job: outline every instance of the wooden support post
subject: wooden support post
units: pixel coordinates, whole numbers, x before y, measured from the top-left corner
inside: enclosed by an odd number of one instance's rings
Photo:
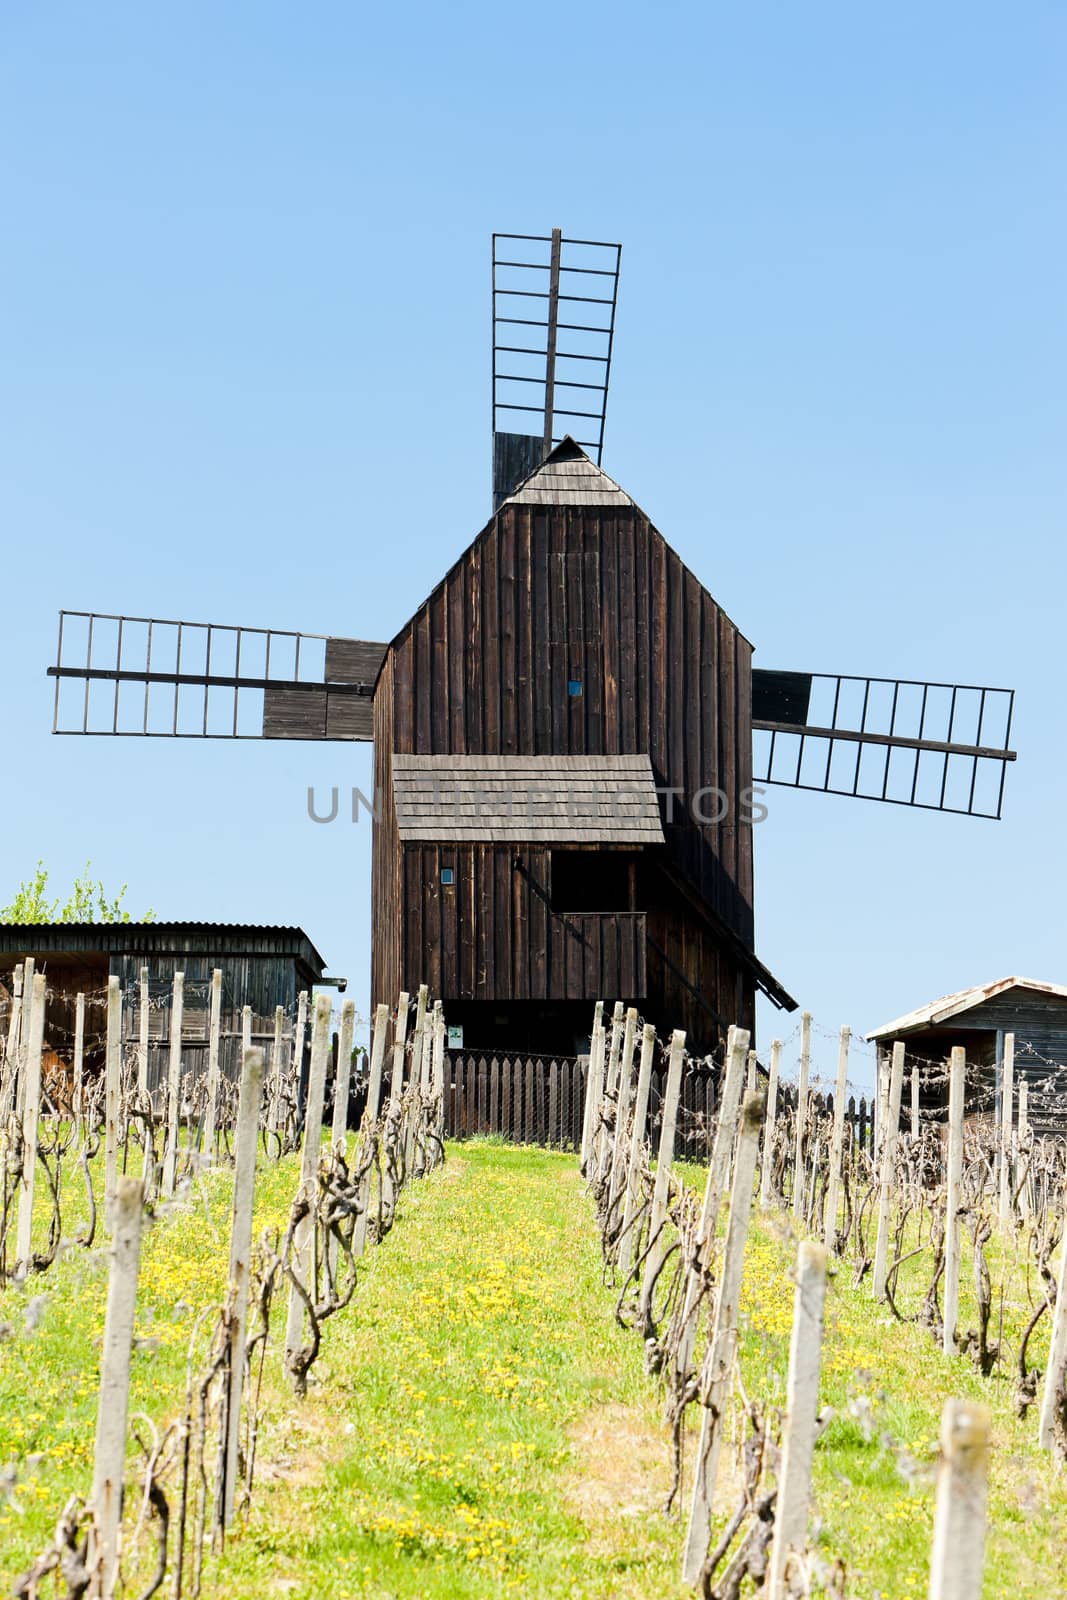
[[[351,1072],[351,1060],[354,1038],[356,1008],[354,1000],[348,999],[342,1005],[341,1022],[335,1083],[331,1136],[334,1150],[344,1155],[347,1147],[348,1113]]]
[[[226,1310],[227,1350],[219,1480],[220,1484],[220,1525],[223,1529],[233,1521],[239,1465],[240,1428],[252,1247],[253,1207],[259,1119],[265,1066],[263,1051],[249,1048],[243,1052],[235,1142],[235,1169],[229,1266],[229,1290]]]
[[[918,1139],[920,1131],[920,1083],[919,1064],[916,1058],[912,1064],[910,1081],[911,1093],[911,1135],[912,1139]]]
[[[799,1222],[805,1217],[805,1166],[803,1148],[806,1129],[808,1090],[811,1047],[811,1014],[805,1011],[802,1015],[800,1065],[795,1130],[796,1140],[792,1210],[794,1216]]]
[[[77,992],[75,1004],[75,1024],[73,1054],[73,1077],[72,1112],[77,1132],[77,1148],[81,1148],[85,1133],[84,1120],[84,1056],[86,997],[83,992]]]
[[[768,1083],[762,1152],[762,1164],[760,1190],[760,1207],[766,1209],[770,1206],[771,1200],[776,1127],[776,1115],[778,1084],[780,1067],[781,1041],[773,1040],[771,1045]]]
[[[46,1002],[46,980],[44,974],[36,974],[32,980],[23,1067],[25,1089],[22,1098],[22,1160],[19,1181],[19,1201],[16,1252],[16,1273],[28,1276],[33,1264],[32,1231],[41,1090],[42,1053]]]
[[[162,1192],[165,1197],[171,1197],[175,1192],[180,1133],[181,1067],[184,991],[184,972],[176,972],[173,979],[171,1008],[169,1026],[169,1046],[166,1106],[167,1130],[163,1172]]]
[[[729,1177],[749,1045],[749,1032],[735,1027],[731,1031],[717,1120],[696,1243],[697,1260],[686,1272],[684,1300],[675,1360],[676,1381],[683,1386],[688,1377],[699,1314],[698,1292],[712,1261],[722,1199]]]
[[[885,1298],[888,1264],[889,1228],[895,1164],[899,1132],[900,1105],[902,1093],[905,1047],[901,1040],[893,1044],[886,1129],[882,1145],[879,1184],[879,1203],[876,1242],[873,1270],[873,1292],[877,1299]]]
[[[840,1028],[840,1041],[834,1103],[829,1173],[823,1222],[824,1243],[831,1251],[836,1250],[838,1211],[839,1212],[845,1112],[847,1091],[850,1030],[847,1025]]]
[[[774,1530],[768,1564],[767,1592],[770,1600],[783,1600],[792,1591],[787,1582],[791,1556],[802,1551],[806,1541],[810,1504],[812,1467],[817,1424],[828,1256],[825,1247],[809,1240],[799,1244],[787,1385],[787,1404],[781,1460],[779,1470]]]
[[[977,1402],[949,1398],[944,1405],[941,1429],[941,1458],[939,1463],[929,1593],[929,1600],[980,1600],[983,1582],[990,1433],[990,1409]]]
[[[207,1100],[203,1131],[203,1148],[209,1159],[213,1159],[216,1141],[220,1072],[220,1042],[221,1026],[222,970],[217,968],[212,973],[210,1000],[207,1087]]]
[[[102,1355],[94,1465],[92,1534],[89,1567],[96,1568],[91,1593],[101,1600],[111,1600],[117,1591],[120,1522],[126,1459],[129,1386],[142,1226],[142,1186],[136,1179],[125,1177],[118,1179],[111,1198],[112,1242]]]
[[[1012,1160],[1014,1105],[1014,1033],[1006,1033],[1003,1038],[1003,1057],[1001,1077],[999,1156],[1000,1160],[999,1183],[999,1219],[1002,1225],[1009,1226],[1012,1220],[1013,1184],[1014,1165]]]
[[[731,1192],[730,1209],[710,1344],[701,1377],[702,1419],[696,1458],[689,1526],[683,1560],[683,1580],[692,1586],[699,1583],[710,1544],[712,1505],[727,1404],[731,1390],[738,1337],[738,1318],[745,1246],[750,1218],[760,1128],[764,1109],[763,1097],[750,1093],[745,1097]],[[743,1071],[748,1035],[740,1029],[737,1038],[745,1042],[734,1052],[738,1059],[738,1082]]]
[[[642,1033],[642,1045],[634,1107],[626,1177],[626,1194],[618,1257],[618,1270],[624,1281],[629,1275],[631,1264],[635,1257],[633,1231],[640,1201],[639,1184],[646,1129],[651,1080],[651,1071],[655,1048],[655,1030],[653,1024],[645,1024]]]
[[[105,1211],[116,1191],[122,1108],[122,996],[118,976],[111,976],[108,981],[105,1068]]]
[[[612,1106],[617,1090],[617,1079],[623,1031],[624,1009],[621,1002],[616,1002],[613,1011],[610,1039],[605,1063],[602,1052],[602,1069],[598,1111],[595,1118],[593,1150],[593,1178],[604,1179],[610,1166],[611,1154],[608,1118],[612,1116]]]
[[[956,1046],[951,1051],[949,1079],[949,1110],[945,1232],[945,1266],[943,1352],[948,1355],[956,1354],[955,1338],[958,1318],[960,1262],[959,1192],[962,1173],[964,1108],[965,1104],[966,1056],[964,1047]]]
[[[1065,1227],[1061,1248],[1061,1260],[1042,1400],[1039,1423],[1039,1446],[1052,1452],[1058,1444],[1067,1455],[1067,1227]],[[1057,1441],[1057,1422],[1064,1431]]]
[[[642,1300],[647,1302],[653,1291],[664,1249],[663,1231],[666,1219],[682,1073],[685,1053],[685,1032],[676,1029],[672,1035],[669,1057],[667,1077],[661,1109],[661,1130],[649,1229],[649,1247],[642,1287]]]
[[[628,1151],[627,1137],[632,1090],[633,1058],[635,1049],[638,1014],[636,1008],[629,1008],[626,1013],[619,1068],[615,1131],[611,1154],[608,1215],[612,1220],[625,1177]]]
[[[326,1071],[329,1054],[331,1003],[327,995],[321,993],[315,997],[310,1070],[305,1115],[300,1184],[300,1190],[312,1209],[297,1227],[293,1240],[293,1271],[310,1296],[314,1295],[312,1247],[314,1232],[313,1209],[316,1203]],[[289,1357],[300,1349],[303,1335],[304,1303],[295,1286],[291,1284],[286,1331],[286,1353]]]

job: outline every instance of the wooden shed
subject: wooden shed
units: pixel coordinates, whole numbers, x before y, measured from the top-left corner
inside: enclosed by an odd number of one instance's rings
[[[693,1050],[712,1050],[733,1021],[752,1027],[756,987],[790,1010],[796,1004],[755,956],[753,922],[751,645],[627,494],[568,438],[511,495],[386,649],[374,692],[375,783],[373,995],[380,1002],[426,981],[468,1049],[511,1048],[570,1053],[588,1037],[593,1001],[623,998],[662,1028],[684,1027]]]
[[[942,997],[870,1032],[866,1037],[878,1046],[879,1071],[886,1071],[895,1040],[904,1041],[908,1055],[925,1067],[924,1103],[931,1108],[947,1104],[947,1091],[943,1069],[953,1047],[962,1046],[967,1052],[967,1107],[969,1116],[993,1115],[999,1101],[1005,1035],[1014,1035],[1014,1080],[1027,1080],[1029,1121],[1036,1131],[1062,1131],[1067,1125],[1067,987],[1021,977],[1008,977]]]
[[[59,1064],[68,1059],[73,1045],[77,993],[85,994],[87,1065],[91,1069],[102,1056],[108,978],[118,977],[123,993],[123,1034],[127,1043],[139,1037],[140,974],[147,967],[149,978],[150,1083],[154,1088],[162,1072],[169,1043],[170,996],[175,972],[185,973],[183,1040],[192,1050],[207,1045],[211,974],[215,967],[222,970],[221,1063],[228,1076],[236,1074],[243,1007],[252,1006],[254,1038],[264,1044],[273,1039],[275,1008],[281,1004],[292,1017],[299,993],[322,981],[325,962],[301,928],[188,922],[104,923],[0,924],[0,1033],[5,1033],[16,968],[30,957],[47,979],[46,1047]]]

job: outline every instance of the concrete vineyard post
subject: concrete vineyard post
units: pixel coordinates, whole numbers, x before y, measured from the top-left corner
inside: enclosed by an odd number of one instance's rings
[[[633,1064],[638,1016],[636,1008],[627,1009],[620,1060],[615,1133],[611,1160],[608,1213],[612,1217],[620,1194],[626,1171],[627,1148],[626,1137],[630,1113]]]
[[[848,1026],[841,1026],[832,1130],[829,1175],[824,1216],[824,1241],[828,1249],[834,1250],[836,1246],[838,1214],[840,1203],[841,1174],[843,1151],[845,1104],[847,1091],[850,1030]]]
[[[269,1132],[276,1132],[278,1127],[282,1087],[285,1011],[283,1006],[278,1005],[275,1010],[275,1022],[271,1061],[271,1076],[268,1097],[267,1125]]]
[[[389,1020],[389,1007],[384,1003],[380,1003],[376,1009],[372,1040],[365,1119],[369,1123],[376,1122],[379,1112],[384,1057]]]
[[[683,1581],[694,1586],[698,1582],[710,1546],[712,1505],[727,1404],[730,1394],[738,1335],[738,1318],[745,1246],[750,1219],[760,1127],[764,1109],[763,1097],[751,1092],[745,1097],[732,1184],[729,1215],[711,1339],[701,1382],[702,1413],[688,1532],[683,1560]],[[734,1050],[742,1067],[749,1037],[741,1030],[738,1037],[744,1044]]]
[[[15,1095],[15,1106],[20,1123],[22,1119],[25,1088],[25,1061],[28,1044],[29,1025],[35,970],[35,959],[29,956],[23,963],[23,975],[22,988],[23,1004],[20,1018],[16,1059],[16,1077],[12,1085]]]
[[[391,1118],[398,1117],[403,1090],[408,1018],[410,999],[408,992],[401,990],[398,1001],[391,1070],[390,1093],[388,1113]]]
[[[1022,1175],[1022,1180],[1019,1190],[1019,1208],[1021,1217],[1026,1218],[1030,1215],[1030,1192],[1031,1178],[1029,1158],[1028,1081],[1024,1074],[1020,1073],[1017,1089],[1018,1109],[1017,1147]]]
[[[312,1250],[314,1230],[313,1211],[316,1199],[326,1072],[328,1059],[331,1004],[328,995],[319,994],[315,999],[311,1054],[304,1127],[300,1185],[300,1190],[312,1208],[299,1224],[293,1237],[293,1269],[310,1296],[314,1295]],[[292,1355],[301,1348],[305,1305],[295,1286],[291,1284],[286,1331],[286,1355]]]
[[[1010,1224],[1012,1216],[1013,1188],[1013,1162],[1012,1158],[1014,1103],[1014,1033],[1005,1033],[1003,1043],[1003,1063],[1002,1067],[1000,1131],[999,1220],[1005,1227]]]
[[[939,1463],[929,1591],[929,1600],[980,1600],[983,1582],[990,1433],[990,1414],[987,1407],[977,1402],[950,1398],[944,1404],[941,1429],[941,1458]]]
[[[642,1045],[635,1099],[626,1178],[626,1194],[618,1258],[618,1269],[624,1281],[629,1275],[631,1264],[634,1258],[633,1239],[634,1220],[639,1204],[639,1184],[642,1156],[644,1146],[651,1081],[651,1070],[655,1047],[655,1030],[653,1024],[645,1024],[642,1034]]]
[[[380,1002],[376,1009],[372,1038],[367,1100],[362,1122],[360,1146],[360,1162],[364,1162],[370,1154],[372,1145],[379,1137],[376,1125],[380,1100],[386,1037],[389,1025],[389,1007]],[[358,1211],[353,1236],[353,1253],[358,1259],[365,1251],[373,1177],[373,1164],[369,1164],[361,1182],[358,1200]]]
[[[84,1136],[84,1056],[86,997],[82,991],[76,994],[75,1011],[75,1027],[73,1053],[73,1084],[72,1109],[77,1131],[77,1142],[80,1149]]]
[[[586,1080],[580,1165],[581,1174],[588,1178],[592,1176],[591,1165],[594,1132],[599,1120],[599,1101],[600,1093],[599,1076],[602,1057],[604,1032],[603,1025],[603,1001],[598,1001],[595,1007]]]
[[[122,1059],[121,1054],[122,998],[118,976],[113,976],[108,979],[105,1066],[105,1201],[108,1206],[115,1192],[118,1175],[118,1157],[122,1108]]]
[[[687,1272],[676,1359],[676,1372],[679,1383],[688,1376],[699,1313],[698,1295],[713,1256],[721,1202],[728,1180],[740,1105],[750,1036],[746,1030],[734,1029],[731,1034],[716,1126],[696,1243],[697,1259],[696,1269]]]
[[[785,1600],[791,1590],[786,1581],[791,1554],[802,1550],[806,1540],[810,1503],[812,1466],[817,1424],[828,1254],[824,1246],[812,1241],[801,1241],[798,1252],[787,1385],[787,1406],[778,1484],[774,1529],[768,1565],[767,1589],[770,1600]]]
[[[1045,1376],[1039,1423],[1039,1443],[1042,1448],[1051,1451],[1056,1447],[1057,1412],[1067,1420],[1067,1227],[1065,1227],[1061,1248],[1061,1258],[1049,1353]]]
[[[138,1004],[139,1039],[138,1048],[138,1090],[142,1097],[148,1095],[149,1035],[149,970],[147,966],[141,966],[139,976]]]
[[[41,1088],[42,1055],[46,1000],[46,979],[42,973],[32,978],[23,1072],[25,1082],[21,1116],[23,1151],[19,1183],[19,1199],[16,1252],[17,1272],[27,1275],[33,1266],[32,1227],[36,1172]]]
[[[920,1080],[918,1060],[914,1060],[912,1066],[910,1078],[911,1096],[911,1135],[913,1139],[918,1139],[920,1131]]]
[[[770,1206],[776,1129],[776,1115],[778,1084],[780,1067],[781,1041],[775,1039],[771,1045],[767,1096],[762,1151],[762,1160],[760,1190],[760,1207],[766,1209]]]
[[[263,1051],[250,1048],[243,1052],[235,1145],[235,1167],[229,1269],[229,1296],[227,1308],[227,1356],[220,1484],[221,1513],[220,1524],[225,1529],[233,1520],[238,1472],[240,1428],[251,1262],[254,1192],[259,1116],[265,1067]]]
[[[795,1218],[803,1220],[805,1213],[805,1169],[803,1147],[806,1128],[808,1087],[810,1067],[811,1014],[805,1011],[802,1015],[801,1026],[801,1045],[795,1132],[796,1141],[792,1211]]]
[[[948,1355],[954,1354],[959,1301],[960,1254],[959,1195],[962,1170],[966,1059],[964,1047],[953,1047],[951,1052],[949,1082],[949,1111],[945,1233],[945,1266],[943,1352]]]
[[[347,1144],[348,1112],[351,1075],[351,1059],[354,1040],[356,1003],[350,999],[343,1002],[340,1028],[331,1133],[333,1148],[343,1154]]]
[[[207,1099],[203,1135],[203,1147],[209,1159],[214,1158],[220,1077],[220,1049],[222,982],[222,970],[217,968],[212,973],[210,996],[208,1068],[207,1077]]]
[[[677,1113],[685,1051],[685,1031],[675,1030],[672,1035],[662,1109],[661,1130],[649,1227],[649,1249],[642,1288],[642,1300],[647,1302],[652,1293],[664,1249],[663,1233],[666,1217],[676,1129]]]
[[[97,1565],[91,1592],[101,1600],[111,1600],[117,1587],[121,1509],[126,1459],[129,1386],[142,1226],[142,1186],[136,1179],[125,1177],[119,1179],[111,1197],[112,1244],[103,1342],[94,1463],[92,1544],[89,1566]]]
[[[893,1189],[894,1167],[896,1157],[903,1078],[905,1046],[901,1040],[893,1044],[886,1125],[881,1151],[879,1185],[879,1203],[876,1242],[873,1270],[873,1293],[877,1299],[885,1298],[888,1263],[889,1226]]]
[[[176,972],[173,979],[170,1025],[167,1088],[167,1127],[162,1190],[165,1197],[173,1196],[175,1189],[180,1131],[181,1057],[184,1001],[184,972]]]

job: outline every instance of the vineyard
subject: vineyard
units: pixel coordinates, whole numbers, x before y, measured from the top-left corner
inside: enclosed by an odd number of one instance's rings
[[[1053,1133],[1036,1133],[1005,1064],[999,1116],[984,1114],[981,1084],[959,1051],[936,1073],[895,1046],[871,1110],[848,1104],[848,1031],[837,1042],[832,1094],[819,1081],[806,1017],[794,1075],[777,1043],[763,1066],[736,1029],[720,1063],[689,1059],[681,1033],[664,1042],[633,1011],[596,1009],[589,1057],[575,1063],[463,1063],[446,1051],[444,1016],[425,991],[376,1013],[366,1057],[354,1051],[355,1008],[343,1005],[335,1049],[328,997],[280,1021],[273,1047],[243,1042],[231,1077],[213,1029],[204,1055],[183,1055],[180,1025],[159,1082],[146,1081],[145,1018],[115,984],[86,1004],[101,1010],[102,1071],[87,1070],[86,1033],[68,1059],[47,1063],[47,982],[33,975],[7,1028],[2,1082],[6,1150],[2,1220],[0,1576],[18,1596],[255,1594],[484,1595],[802,1594],[965,1597],[1061,1594],[1067,1557],[1067,1269],[1064,1265],[1065,1144]],[[561,1150],[506,1143],[517,1113],[520,1133]]]

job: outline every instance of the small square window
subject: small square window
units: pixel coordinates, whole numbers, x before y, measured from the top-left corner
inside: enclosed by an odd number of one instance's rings
[[[568,682],[568,693],[569,697],[580,697],[583,692],[583,688],[582,681],[577,679],[570,679]]]
[[[442,886],[454,886],[454,869],[450,867],[445,867],[441,869],[440,879]]]

